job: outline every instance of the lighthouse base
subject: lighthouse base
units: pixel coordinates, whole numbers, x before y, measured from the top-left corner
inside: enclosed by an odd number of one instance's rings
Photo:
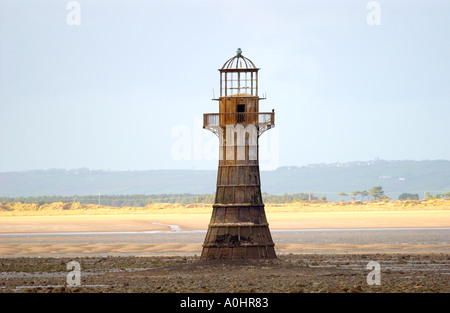
[[[208,229],[202,251],[201,259],[206,260],[211,260],[220,259],[225,260],[248,259],[267,259],[276,258],[276,255],[268,224],[266,220],[263,205],[235,206],[237,205],[214,205],[212,217]]]

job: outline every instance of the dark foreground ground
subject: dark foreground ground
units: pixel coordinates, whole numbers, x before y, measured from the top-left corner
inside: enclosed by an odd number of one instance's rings
[[[450,254],[445,253],[425,254],[307,254],[281,255],[275,260],[242,261],[202,261],[195,256],[114,257],[44,258],[0,258],[0,293],[47,293],[51,292],[98,293],[138,292],[155,293],[189,293],[194,292],[221,293],[225,292],[254,293],[313,293],[320,292],[343,293],[370,293],[374,292],[395,293],[450,292]],[[367,265],[371,260],[380,263],[380,285],[368,285],[367,278],[374,268],[367,269]],[[67,286],[67,279],[73,277],[75,268],[67,268],[67,262],[76,261],[80,264],[80,286]]]

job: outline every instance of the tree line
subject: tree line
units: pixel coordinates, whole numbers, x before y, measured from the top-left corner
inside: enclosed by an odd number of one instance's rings
[[[440,194],[436,194],[434,195],[428,192],[425,192],[425,199],[449,199],[450,197],[450,192]]]
[[[163,194],[147,195],[143,194],[127,195],[100,195],[89,195],[81,196],[77,195],[71,196],[47,196],[25,197],[0,197],[1,202],[37,203],[39,205],[58,202],[69,202],[85,204],[96,204],[115,207],[144,207],[147,205],[155,203],[173,203],[188,204],[197,203],[210,204],[215,202],[215,194]],[[269,203],[286,203],[299,201],[318,200],[318,198],[309,193],[296,193],[280,195],[271,195],[263,192],[262,197],[263,201]]]
[[[58,202],[69,202],[85,204],[96,204],[115,207],[144,207],[147,205],[155,203],[170,203],[191,204],[195,203],[210,204],[214,203],[215,199],[215,194],[161,194],[147,195],[143,194],[127,195],[100,195],[48,196],[22,197],[0,197],[0,202],[11,202],[34,203],[40,205]],[[321,196],[320,198],[312,193],[286,193],[282,195],[273,195],[266,193],[262,193],[262,198],[264,203],[289,203],[303,201],[311,201],[316,200],[327,201],[326,196]],[[385,195],[381,186],[375,186],[369,190],[353,191],[349,193],[342,192],[336,193],[341,197],[341,201],[346,197],[350,196],[351,200],[354,201],[359,197],[360,201],[371,200],[377,200],[390,199]],[[450,198],[450,192],[435,195],[425,192],[425,199],[434,199],[439,198],[446,199]],[[419,199],[418,193],[403,193],[397,198],[400,200],[410,200]]]
[[[355,201],[356,197],[360,196],[362,201],[366,198],[374,200],[390,199],[384,193],[382,186],[375,186],[368,191],[364,190],[360,191],[353,191],[349,194],[342,192],[337,193],[338,196],[342,197],[341,200],[342,201],[344,197],[350,196],[351,200]],[[428,192],[425,192],[425,199],[450,199],[450,192],[439,194],[434,195]],[[415,193],[403,193],[399,195],[398,200],[419,200],[419,194]]]
[[[360,196],[361,197],[361,201],[363,201],[367,198],[368,199],[377,200],[384,199],[388,199],[388,198],[384,193],[384,189],[383,191],[382,186],[376,186],[367,191],[368,190],[354,191],[350,192],[350,194],[344,193],[346,192],[340,192],[336,194],[341,197],[342,197],[341,200],[343,200],[343,197],[347,197],[350,196],[351,200],[355,201],[356,197]]]
[[[147,205],[155,203],[178,203],[182,204],[199,203],[213,203],[215,195],[213,194],[163,194],[147,195],[143,194],[125,195],[100,195],[81,195],[67,196],[48,196],[26,197],[0,197],[0,201],[5,202],[37,203],[39,205],[58,202],[69,202],[85,204],[95,204],[116,207],[144,207]]]

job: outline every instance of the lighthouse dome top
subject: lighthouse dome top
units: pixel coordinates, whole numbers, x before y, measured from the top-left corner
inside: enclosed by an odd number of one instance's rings
[[[222,68],[221,67],[220,71],[257,71],[258,69],[252,61],[246,57],[242,55],[242,49],[238,48],[235,56],[226,61]]]

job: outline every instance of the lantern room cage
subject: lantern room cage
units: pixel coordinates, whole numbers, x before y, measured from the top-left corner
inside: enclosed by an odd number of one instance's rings
[[[219,69],[220,73],[220,97],[239,96],[258,96],[258,70],[259,70],[251,60],[242,55],[242,50],[239,48],[236,52],[235,56],[226,61],[221,69]]]

